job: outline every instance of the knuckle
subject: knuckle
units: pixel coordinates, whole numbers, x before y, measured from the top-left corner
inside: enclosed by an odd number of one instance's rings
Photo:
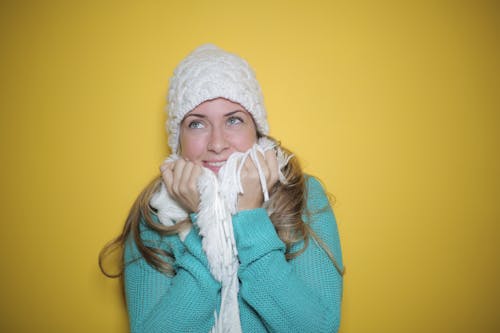
[[[195,190],[197,187],[197,177],[191,177],[188,182],[188,186],[191,190]]]
[[[173,185],[172,183],[172,192],[177,195],[180,193],[179,185],[178,183],[174,183]]]

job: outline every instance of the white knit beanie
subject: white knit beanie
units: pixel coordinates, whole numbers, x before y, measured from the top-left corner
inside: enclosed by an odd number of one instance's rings
[[[253,71],[245,60],[234,54],[225,51],[212,44],[206,44],[199,47],[192,52],[177,66],[171,79],[168,95],[168,112],[167,129],[169,133],[169,145],[173,153],[178,153],[180,124],[186,114],[205,101],[221,97],[241,105],[253,116],[258,132],[262,135],[268,135],[269,129],[261,89]]]

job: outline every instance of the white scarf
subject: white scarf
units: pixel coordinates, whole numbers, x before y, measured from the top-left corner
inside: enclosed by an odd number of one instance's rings
[[[232,220],[232,215],[237,212],[238,195],[243,193],[241,181],[241,170],[247,158],[251,158],[257,168],[265,201],[269,200],[269,195],[264,175],[257,154],[263,154],[268,150],[275,148],[278,163],[279,179],[282,184],[286,182],[281,170],[288,162],[292,156],[288,156],[272,141],[266,138],[261,138],[258,143],[244,153],[238,152],[232,154],[216,176],[211,170],[204,168],[197,185],[200,196],[200,203],[197,221],[200,236],[202,236],[202,246],[208,260],[210,271],[215,279],[221,283],[221,304],[219,314],[214,311],[215,323],[211,333],[234,333],[241,332],[238,299],[239,284],[237,274],[239,266],[238,254],[233,231]],[[186,219],[188,215],[169,195],[163,182],[160,191],[154,194],[150,202],[151,206],[157,210],[157,215],[161,223],[165,225],[170,225]],[[190,230],[179,232],[179,236],[183,242]],[[168,157],[166,161],[174,161],[179,158],[175,154]]]

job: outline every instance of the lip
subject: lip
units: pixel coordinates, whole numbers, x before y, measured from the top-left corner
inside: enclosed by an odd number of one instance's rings
[[[227,160],[214,160],[210,161],[203,161],[203,166],[211,170],[216,174],[218,174],[219,170],[225,165],[226,161]]]

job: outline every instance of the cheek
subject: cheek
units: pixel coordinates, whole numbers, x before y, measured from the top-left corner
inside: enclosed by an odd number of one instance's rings
[[[189,138],[181,136],[180,142],[181,152],[181,156],[188,159],[192,161],[197,161],[201,159],[201,155],[205,152],[206,144],[205,140],[202,138],[195,138],[189,137]]]
[[[233,147],[238,151],[242,152],[246,151],[252,147],[257,141],[257,137],[255,132],[251,131],[247,131],[246,133],[238,135],[235,135],[232,139]]]

